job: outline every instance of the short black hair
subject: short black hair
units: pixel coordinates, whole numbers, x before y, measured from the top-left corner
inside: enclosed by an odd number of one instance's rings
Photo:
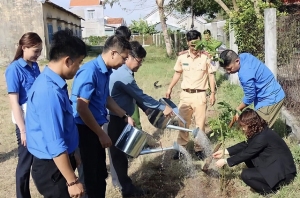
[[[199,31],[195,30],[191,30],[187,32],[186,35],[187,41],[189,41],[199,39],[201,40],[201,33]]]
[[[211,31],[209,29],[205,29],[207,30],[204,30],[203,34],[209,34],[211,37]]]
[[[78,58],[81,56],[87,57],[87,52],[85,43],[79,38],[75,36],[73,36],[73,32],[71,30],[67,29],[65,30],[61,30],[53,34],[52,41],[49,54],[50,61],[57,61],[64,57],[68,56],[72,59],[74,59]]]
[[[116,50],[120,53],[127,49],[127,50],[131,50],[131,47],[129,42],[125,37],[121,36],[113,35],[114,36],[110,36],[106,41],[103,48],[103,53],[105,53],[109,51],[110,50]]]
[[[229,65],[237,59],[238,59],[238,57],[237,53],[236,53],[232,50],[224,50],[220,55],[220,57],[218,57],[222,60],[220,62],[219,60],[220,66],[220,67],[224,67],[223,68],[228,66]]]
[[[131,36],[131,31],[128,27],[124,26],[121,26],[117,28],[115,34],[115,35],[119,36],[123,36],[124,37],[128,40],[130,40]]]
[[[128,53],[132,56],[136,58],[145,58],[147,53],[146,51],[138,41],[132,41],[131,43],[130,41],[131,48],[132,48],[130,52]]]

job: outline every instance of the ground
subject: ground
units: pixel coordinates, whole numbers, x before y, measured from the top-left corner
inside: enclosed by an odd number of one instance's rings
[[[166,151],[168,152],[144,155],[130,160],[129,174],[135,183],[139,186],[149,189],[151,194],[144,198],[196,198],[247,197],[252,198],[260,197],[258,194],[254,193],[240,180],[239,175],[243,165],[232,168],[225,168],[221,170],[216,169],[212,164],[208,172],[201,171],[202,164],[204,163],[193,158],[191,166],[187,166],[188,162],[184,160],[179,161],[175,161],[171,159],[175,151]],[[4,75],[5,67],[0,67],[0,128],[1,132],[0,145],[0,183],[2,184],[0,190],[0,197],[7,198],[15,197],[15,169],[17,162],[17,146],[14,126],[11,121],[11,113],[6,90]],[[165,50],[152,47],[147,47],[148,56],[140,70],[136,75],[137,84],[148,94],[157,99],[164,97],[168,84],[171,80],[173,73],[173,66],[176,60],[170,60],[165,57]],[[143,130],[152,135],[154,144],[160,142],[163,147],[169,147],[176,140],[178,132],[173,130],[156,130],[148,121],[144,113],[141,112]],[[228,101],[231,105],[235,105],[240,98],[241,92],[239,88],[230,86],[227,82],[219,82],[220,87],[217,97],[218,101],[224,100]],[[270,197],[294,198],[299,196],[300,189],[300,180],[298,176],[294,183],[284,188],[278,193]],[[114,188],[110,176],[107,180],[107,192],[106,197],[111,198],[120,198],[121,195],[118,189]],[[296,162],[300,163],[300,148],[286,140],[291,146]],[[208,119],[216,118],[218,114],[218,107],[208,107]],[[172,100],[178,105],[179,99],[180,87],[178,83],[172,94]],[[35,187],[33,181],[31,181],[31,190],[33,198],[41,198]],[[153,86],[154,81],[159,81],[158,84],[163,86],[157,89]],[[233,139],[226,142],[227,146],[237,141]],[[206,132],[211,131],[207,125]],[[87,57],[85,61],[87,61],[93,57]],[[216,142],[212,141],[212,148]],[[43,62],[39,65],[43,65],[47,62]],[[70,86],[72,81],[67,82]],[[109,161],[107,157],[107,165]]]

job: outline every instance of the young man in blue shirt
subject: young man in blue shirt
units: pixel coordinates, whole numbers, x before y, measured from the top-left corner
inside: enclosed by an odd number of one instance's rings
[[[71,31],[65,30],[54,33],[49,55],[50,61],[48,65],[35,81],[28,94],[26,121],[26,130],[27,146],[30,153],[34,156],[32,167],[32,177],[39,192],[45,197],[58,197],[62,198],[79,197],[84,193],[83,187],[74,173],[76,167],[76,163],[74,154],[75,150],[78,146],[78,132],[73,115],[72,108],[68,95],[66,79],[72,79],[78,70],[81,63],[86,55],[86,48],[84,42],[77,37],[72,35]]]
[[[116,103],[109,95],[109,80],[112,69],[116,69],[123,65],[128,57],[128,53],[131,48],[129,42],[124,37],[114,36],[110,36],[106,41],[101,55],[83,65],[76,74],[73,84],[71,98],[75,120],[79,131],[79,144],[81,159],[83,167],[84,181],[88,198],[104,198],[106,190],[106,179],[108,175],[105,161],[106,157],[105,148],[110,147],[112,142],[108,135],[102,130],[102,125],[108,122],[107,119],[107,112],[106,108],[113,112],[125,121],[133,125],[134,123],[132,119],[126,111],[120,108]]]
[[[258,59],[252,55],[248,53],[242,53],[238,55],[232,50],[224,50],[220,55],[220,59],[224,61],[220,61],[220,66],[224,68],[228,73],[234,73],[238,72],[239,79],[244,92],[244,96],[242,101],[238,107],[236,108],[237,112],[241,112],[245,108],[254,102],[254,107],[258,114],[265,120],[266,120],[270,128],[272,127],[276,120],[279,114],[282,107],[285,96],[284,90],[282,88],[275,78],[275,77],[268,67],[262,62]]]
[[[164,115],[168,115],[172,112],[172,108],[169,107],[160,103],[151,97],[143,93],[143,91],[138,86],[133,76],[134,72],[137,72],[140,67],[141,67],[143,60],[146,56],[146,52],[144,48],[136,41],[130,42],[132,50],[129,52],[129,56],[124,65],[117,70],[114,70],[110,78],[109,87],[111,97],[115,100],[118,105],[129,113],[130,115],[134,113],[136,104],[141,104],[143,109],[148,108],[155,109],[157,108],[163,111]],[[141,189],[133,185],[132,181],[127,173],[128,165],[127,155],[115,147],[114,145],[118,139],[127,123],[113,112],[110,111],[110,121],[108,125],[108,134],[112,140],[113,146],[110,147],[110,152],[112,161],[111,162],[115,171],[121,187],[123,197],[142,196],[146,193]]]

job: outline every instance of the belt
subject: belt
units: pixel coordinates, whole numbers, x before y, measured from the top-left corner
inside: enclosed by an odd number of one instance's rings
[[[204,92],[207,90],[197,89],[183,89],[183,91],[190,93],[195,93]]]

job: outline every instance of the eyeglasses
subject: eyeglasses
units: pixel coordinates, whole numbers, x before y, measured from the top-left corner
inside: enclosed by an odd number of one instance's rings
[[[124,63],[127,59],[127,57],[123,57],[118,51],[113,51],[115,52],[119,55],[121,55],[119,56],[123,59]]]
[[[143,61],[144,63],[144,59],[139,60],[135,57],[133,55],[133,57],[140,65]]]

